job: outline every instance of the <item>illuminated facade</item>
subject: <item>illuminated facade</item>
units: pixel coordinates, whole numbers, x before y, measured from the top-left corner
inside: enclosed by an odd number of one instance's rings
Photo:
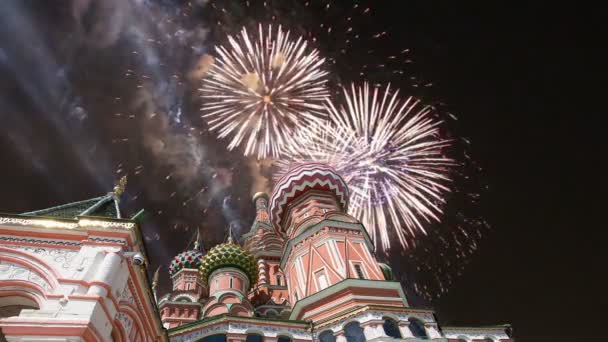
[[[347,185],[333,170],[322,164],[306,164],[293,169],[278,181],[271,196],[261,193],[254,195],[256,217],[250,231],[237,242],[231,239],[204,252],[200,243],[176,256],[168,267],[173,286],[170,293],[157,297],[145,277],[145,251],[142,244],[137,215],[130,219],[121,218],[116,192],[100,198],[22,215],[0,215],[0,313],[1,341],[109,341],[299,342],[303,341],[352,342],[399,340],[412,341],[511,341],[510,326],[443,328],[438,325],[433,311],[410,307],[400,283],[394,279],[390,266],[378,262],[373,252],[372,243],[364,227],[347,213],[349,197]]]
[[[118,186],[113,193],[92,199],[19,215],[0,215],[0,341],[167,341],[166,333],[162,327],[146,274],[146,255],[138,223],[138,216],[129,219],[123,218],[118,204],[122,188]]]
[[[202,309],[198,318],[195,322],[182,310],[183,319],[179,325],[175,326],[176,312],[170,308],[170,299],[175,293],[166,295],[159,301],[162,322],[169,328],[168,335],[171,341],[194,341],[217,342],[229,341],[258,342],[299,342],[303,341],[340,342],[385,341],[393,340],[420,341],[425,340],[458,342],[463,341],[512,341],[509,326],[466,328],[439,327],[433,311],[411,308],[399,282],[394,280],[390,266],[378,262],[373,252],[371,240],[362,224],[346,213],[348,205],[348,189],[345,183],[333,170],[322,164],[306,164],[293,169],[278,181],[271,196],[261,193],[255,195],[256,217],[250,231],[241,238],[242,247],[231,240],[211,249],[194,268],[180,268],[178,272],[199,272],[199,278],[209,289],[209,296],[198,301]]]

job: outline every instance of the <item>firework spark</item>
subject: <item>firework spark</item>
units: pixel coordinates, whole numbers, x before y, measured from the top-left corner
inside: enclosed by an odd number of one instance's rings
[[[338,109],[329,101],[325,102],[331,124],[313,124],[298,130],[292,143],[285,147],[286,158],[278,162],[280,175],[293,164],[312,161],[323,161],[334,167],[348,183],[351,194],[349,213],[363,222],[379,248],[386,252],[391,246],[391,229],[395,232],[402,247],[406,248],[412,245],[412,238],[421,233],[426,234],[425,223],[440,221],[446,193],[450,192],[451,170],[457,163],[445,155],[451,141],[441,137],[440,130],[442,122],[434,118],[432,107],[421,105],[419,100],[411,97],[401,99],[396,91],[392,93],[388,85],[382,94],[378,88],[371,90],[367,83],[361,87],[351,86],[350,90],[343,88],[344,104]]]
[[[200,90],[203,98],[202,112],[212,131],[217,131],[220,138],[232,137],[227,149],[231,150],[244,144],[244,155],[255,155],[260,159],[280,156],[280,148],[293,133],[295,127],[320,121],[324,118],[323,103],[330,94],[325,86],[328,73],[321,68],[325,60],[320,57],[317,50],[309,48],[307,42],[301,37],[291,41],[289,31],[284,31],[279,25],[275,30],[270,24],[266,31],[260,24],[256,35],[250,35],[244,27],[236,37],[228,36],[229,45],[216,47],[216,58],[203,82]]]

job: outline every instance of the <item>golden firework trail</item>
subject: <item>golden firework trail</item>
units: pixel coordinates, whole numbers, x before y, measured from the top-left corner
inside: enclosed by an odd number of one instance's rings
[[[279,156],[283,144],[290,139],[297,127],[321,121],[326,116],[323,103],[330,96],[326,86],[328,72],[321,69],[325,61],[316,49],[312,49],[302,37],[292,40],[289,31],[284,31],[279,25],[276,29],[270,24],[266,29],[260,23],[256,34],[250,34],[244,27],[238,36],[228,36],[228,46],[216,46],[216,56],[207,74],[203,79],[200,90],[203,101],[201,111],[211,130],[217,132],[219,138],[231,138],[227,148],[231,150],[243,145],[245,156],[255,155],[259,159]]]

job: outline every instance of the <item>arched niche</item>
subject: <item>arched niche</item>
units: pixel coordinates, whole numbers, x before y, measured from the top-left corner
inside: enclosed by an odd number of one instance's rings
[[[213,334],[215,335],[210,335],[203,338],[197,341],[198,342],[225,342],[227,341],[226,336],[226,334]]]

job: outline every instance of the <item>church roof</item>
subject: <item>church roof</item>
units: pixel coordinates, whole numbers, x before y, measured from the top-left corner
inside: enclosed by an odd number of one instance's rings
[[[55,217],[60,218],[74,218],[78,216],[87,216],[111,218],[122,218],[117,199],[112,192],[107,195],[93,198],[86,200],[69,203],[49,208],[23,213],[20,215],[31,216]]]
[[[169,272],[171,276],[172,276],[180,271],[185,268],[197,269],[201,266],[204,255],[201,251],[195,249],[182,252],[175,256],[171,262],[169,268]]]
[[[49,208],[19,214],[25,216],[32,216],[51,217],[73,219],[79,216],[101,217],[106,218],[119,219],[123,218],[119,206],[119,199],[124,192],[127,181],[126,176],[123,176],[114,187],[113,192],[110,192],[105,195],[81,201],[73,202]]]
[[[342,210],[346,212],[348,207],[349,195],[347,184],[334,169],[325,164],[319,163],[306,163],[294,167],[281,177],[275,185],[269,201],[269,209],[270,219],[273,225],[280,231],[284,231],[283,223],[290,204],[300,196],[311,190],[315,190],[333,194],[340,205]]]

